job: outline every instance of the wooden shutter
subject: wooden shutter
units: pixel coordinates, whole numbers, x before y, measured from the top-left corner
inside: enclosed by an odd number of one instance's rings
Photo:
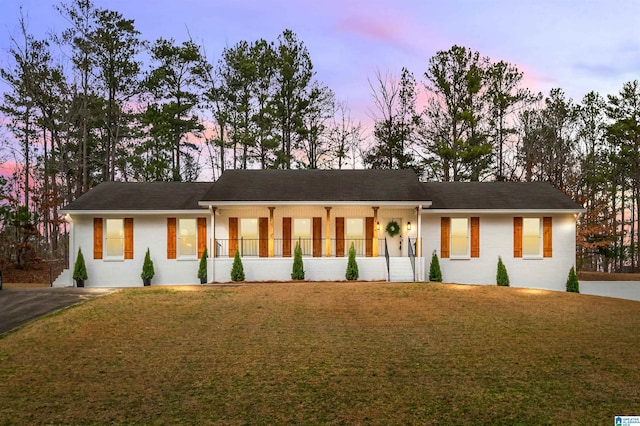
[[[258,220],[259,230],[258,228],[259,234],[258,233],[259,243],[259,257],[268,257],[268,246],[269,238],[268,240],[269,226],[269,219],[266,217],[260,217]]]
[[[229,220],[229,257],[234,257],[237,250],[238,244],[238,217],[230,217]]]
[[[336,257],[344,257],[345,253],[344,225],[344,217],[336,217],[335,219],[336,251]]]
[[[167,220],[167,259],[176,259],[177,250],[176,247],[177,242],[176,233],[176,218],[169,217]]]
[[[124,218],[124,259],[133,259],[134,250],[133,239],[133,218]]]
[[[322,227],[322,217],[314,217],[313,220],[313,257],[322,257],[322,233],[321,235]]]
[[[441,258],[450,258],[450,217],[441,217],[441,247],[440,254]]]
[[[514,252],[513,256],[516,258],[520,258],[524,255],[522,255],[523,221],[523,217],[514,217],[513,236],[514,240],[513,242]]]
[[[283,217],[282,243],[283,247],[282,256],[285,257],[292,257],[292,217]]]
[[[365,217],[365,253],[366,257],[373,257],[373,240],[374,218],[372,217]]]
[[[198,217],[197,220],[197,254],[198,258],[201,258],[203,254],[207,244],[207,222],[206,217]]]
[[[93,218],[93,259],[103,259],[103,218]]]
[[[479,238],[480,226],[479,217],[471,217],[470,226],[470,249],[471,253],[470,254],[472,258],[478,258],[480,255],[480,245]]]
[[[543,257],[552,257],[552,217],[543,217]]]

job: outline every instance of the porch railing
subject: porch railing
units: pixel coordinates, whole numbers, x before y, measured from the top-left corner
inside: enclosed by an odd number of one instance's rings
[[[390,281],[390,259],[386,237],[384,239],[384,254],[386,262],[387,272],[387,281]]]
[[[412,268],[413,278],[414,283],[416,281],[415,264],[415,245],[417,240],[414,239],[412,243],[411,238],[408,238],[408,254]]]
[[[268,257],[269,245],[269,239],[251,238],[247,238],[241,237],[237,239],[215,239],[215,257],[226,257],[233,256],[237,249],[242,257]],[[290,240],[290,243],[280,238],[273,240],[273,249],[274,257],[293,257],[295,246],[299,243],[303,256],[312,257],[326,257],[326,239],[300,238]],[[368,239],[360,239],[346,238],[342,240],[330,239],[330,257],[347,257],[352,243],[358,257],[372,256],[372,245]],[[385,239],[378,239],[378,256],[382,255],[384,249],[386,250]]]

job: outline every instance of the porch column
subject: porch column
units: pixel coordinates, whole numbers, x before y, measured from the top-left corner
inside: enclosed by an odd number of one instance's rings
[[[330,220],[330,212],[332,207],[325,207],[326,211],[326,223],[325,244],[325,256],[330,258],[331,254],[331,238],[330,225],[331,221]]]
[[[270,212],[269,217],[269,226],[268,253],[268,257],[274,257],[274,222],[274,213],[275,207],[268,207]]]
[[[378,211],[379,207],[375,206],[376,207],[372,207],[374,213],[373,224],[374,225],[373,230],[373,238],[372,253],[372,257],[378,257]]]
[[[215,227],[215,216],[217,211],[217,207],[210,207],[211,223],[211,234],[212,242],[210,245],[210,254],[211,252],[210,259],[211,265],[212,277],[210,281],[215,281],[215,260],[214,260],[217,256],[217,247]]]

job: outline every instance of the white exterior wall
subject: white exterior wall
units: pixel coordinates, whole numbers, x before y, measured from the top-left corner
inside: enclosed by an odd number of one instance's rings
[[[151,281],[151,285],[166,284],[200,284],[197,274],[200,259],[167,259],[167,217],[186,218],[207,217],[207,242],[208,252],[211,253],[210,216],[207,210],[203,210],[202,214],[150,215],[72,215],[72,229],[70,245],[70,267],[72,271],[77,256],[78,248],[82,248],[87,270],[88,278],[85,282],[85,287],[133,287],[142,286],[142,280],[140,276],[145,255],[148,247],[154,265],[155,275]],[[93,217],[110,218],[133,217],[133,238],[134,248],[133,259],[119,260],[93,259],[93,221]],[[209,279],[212,275],[210,262],[208,262]],[[75,285],[72,281],[65,285]]]
[[[433,250],[438,254],[444,283],[487,284],[495,285],[498,257],[502,257],[510,279],[510,285],[514,287],[537,288],[564,291],[569,270],[575,263],[576,226],[574,214],[522,214],[518,213],[506,214],[456,214],[429,212],[423,213],[422,228],[424,264],[423,278],[428,281],[428,271]],[[440,229],[441,217],[473,217],[480,217],[480,257],[465,259],[442,259],[440,251]],[[524,217],[552,216],[552,257],[531,259],[513,257],[513,216]]]
[[[290,281],[293,264],[293,258],[250,258],[244,257],[242,261],[246,281]],[[336,281],[345,280],[348,257],[336,258],[325,258],[303,257],[303,266],[305,273],[305,280],[312,281]],[[357,257],[357,261],[359,272],[359,280],[375,281],[386,280],[386,263],[384,257],[373,258],[369,257]],[[215,282],[229,282],[233,259],[216,259],[214,277]]]

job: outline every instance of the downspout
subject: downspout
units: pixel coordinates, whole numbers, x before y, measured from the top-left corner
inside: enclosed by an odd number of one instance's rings
[[[416,208],[417,216],[417,225],[416,248],[416,256],[419,260],[418,264],[417,281],[424,281],[423,269],[423,265],[424,261],[422,254],[422,231],[421,229],[422,205],[418,205]]]
[[[210,253],[212,277],[211,282],[215,282],[215,260],[217,253],[217,249],[215,227],[215,216],[217,209],[216,207],[210,206],[209,209],[211,217],[211,229],[212,241],[210,245],[211,247]]]
[[[75,227],[74,222],[71,216],[67,213],[65,216],[65,219],[69,225],[68,246],[69,255],[68,253],[70,274],[69,273],[70,281],[69,283],[73,288],[74,284],[73,275],[74,267],[76,259],[75,250],[76,245],[75,240]],[[93,255],[91,258],[93,259]]]

